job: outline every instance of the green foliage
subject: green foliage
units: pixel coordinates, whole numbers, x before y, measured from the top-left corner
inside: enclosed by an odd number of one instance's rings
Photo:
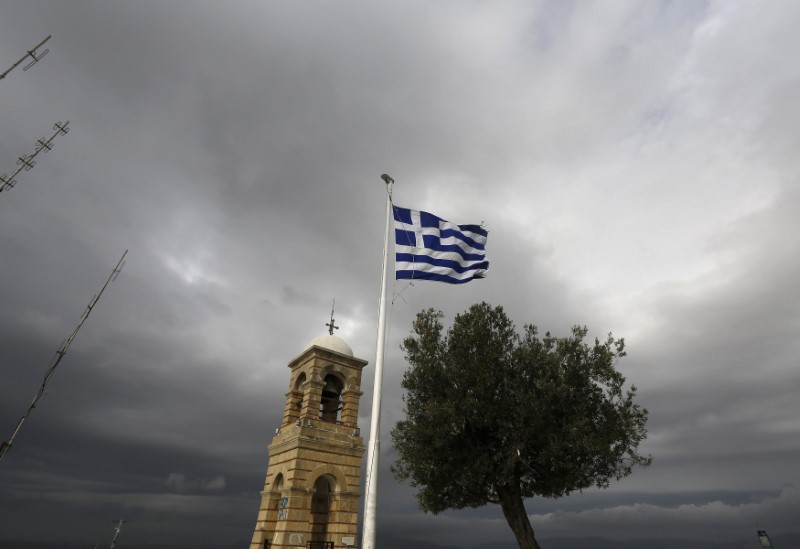
[[[423,510],[436,514],[450,508],[476,507],[514,497],[558,497],[593,486],[603,487],[630,474],[634,465],[648,466],[653,458],[639,455],[636,449],[646,435],[647,410],[634,403],[635,387],[624,390],[625,378],[614,368],[618,359],[625,356],[623,339],[615,340],[610,334],[605,341],[586,344],[587,328],[574,326],[570,337],[538,336],[535,326],[526,326],[520,336],[502,308],[482,303],[457,316],[445,335],[441,312],[431,309],[420,312],[413,324],[413,333],[402,342],[410,368],[404,376],[406,419],[398,422],[391,433],[399,458],[393,469],[395,476],[419,488],[417,497]]]

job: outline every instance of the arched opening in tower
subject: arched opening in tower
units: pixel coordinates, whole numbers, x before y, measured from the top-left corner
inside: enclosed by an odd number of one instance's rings
[[[302,407],[304,385],[306,381],[306,373],[300,373],[295,382],[291,395],[292,402],[291,406],[292,408],[292,412],[295,412],[299,414]]]
[[[324,475],[318,478],[314,485],[314,492],[312,496],[311,507],[311,524],[310,541],[315,542],[324,542],[326,539],[329,517],[331,509],[331,494],[334,488],[334,480]]]
[[[285,520],[287,517],[287,508],[288,498],[283,496],[283,490],[284,478],[282,474],[278,473],[273,483],[270,505],[270,510],[274,512],[277,520]]]

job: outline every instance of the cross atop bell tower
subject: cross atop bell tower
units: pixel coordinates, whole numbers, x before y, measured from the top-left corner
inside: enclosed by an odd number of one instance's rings
[[[335,329],[339,330],[339,327],[335,325],[334,316],[335,303],[335,299],[334,298],[332,305],[331,316],[330,323],[326,323],[326,325],[329,329],[329,335],[333,335]]]
[[[256,526],[250,549],[308,546],[321,548],[356,547],[360,467],[365,448],[357,424],[362,369],[368,362],[355,357],[348,343],[333,334],[335,324],[332,310],[328,333],[313,339],[301,354],[289,362],[290,378],[282,422],[269,447],[269,463]]]

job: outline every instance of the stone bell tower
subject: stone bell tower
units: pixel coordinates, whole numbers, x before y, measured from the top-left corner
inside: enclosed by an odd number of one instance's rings
[[[355,357],[346,341],[333,335],[334,323],[332,317],[329,333],[312,340],[304,351],[289,363],[291,373],[282,422],[269,447],[269,463],[255,530],[249,549],[282,548],[303,548],[326,549],[356,546],[359,496],[360,466],[365,447],[357,425],[362,369],[368,362]]]

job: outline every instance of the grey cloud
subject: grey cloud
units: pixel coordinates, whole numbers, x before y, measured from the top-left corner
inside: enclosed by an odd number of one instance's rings
[[[371,401],[385,195],[379,175],[388,171],[396,180],[394,201],[462,223],[487,222],[490,277],[460,288],[398,283],[392,313],[383,390],[383,452],[379,528],[388,540],[412,529],[427,542],[456,546],[513,541],[497,509],[470,510],[431,518],[418,512],[411,488],[391,480],[389,429],[402,415],[402,341],[416,312],[432,305],[451,317],[479,300],[505,305],[512,319],[563,335],[574,323],[627,338],[630,355],[619,364],[651,412],[647,444],[656,462],[607,491],[526,503],[542,537],[571,534],[627,536],[681,529],[703,537],[702,520],[719,536],[758,515],[779,535],[795,527],[797,473],[797,213],[796,62],[795,7],[788,4],[670,3],[597,5],[557,2],[515,2],[490,8],[455,2],[371,6],[356,3],[277,6],[256,2],[7,2],[0,25],[0,62],[8,65],[40,38],[52,33],[49,55],[29,71],[15,71],[0,83],[0,171],[6,171],[58,120],[71,120],[72,130],[0,199],[0,427],[10,430],[34,395],[49,360],[124,249],[130,249],[127,266],[96,307],[0,470],[0,531],[33,540],[47,515],[51,539],[90,540],[114,518],[131,517],[130,541],[219,542],[250,539],[266,468],[267,445],[282,415],[289,360],[326,327],[334,297],[339,334],[366,360],[359,422],[366,437]]]

